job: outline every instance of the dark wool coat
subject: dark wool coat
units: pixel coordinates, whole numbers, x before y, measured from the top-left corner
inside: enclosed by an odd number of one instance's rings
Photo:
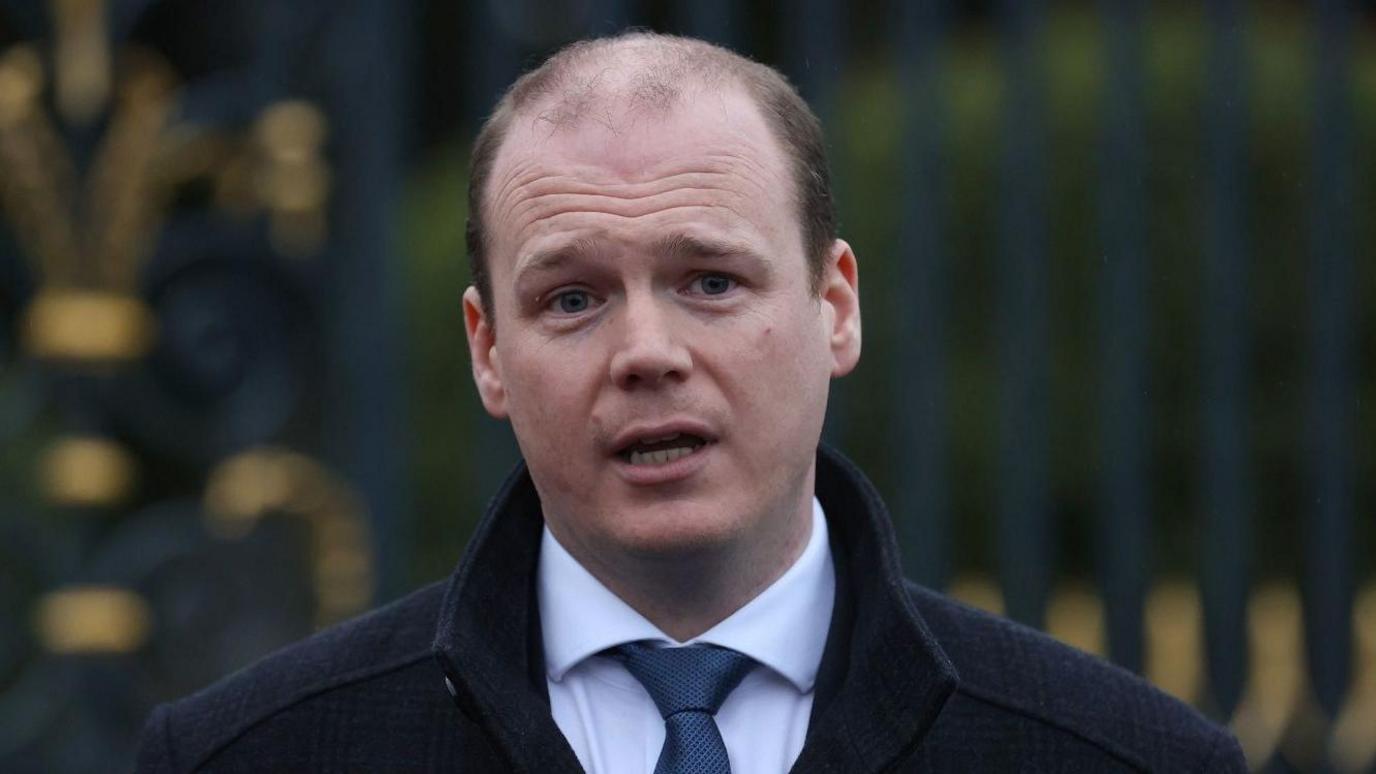
[[[1236,740],[1190,708],[1158,691],[1134,675],[1017,624],[974,610],[902,579],[888,513],[868,480],[843,456],[823,448],[818,455],[816,491],[828,519],[838,583],[835,609],[805,745],[794,772],[1238,772],[1246,770]],[[138,762],[139,771],[416,771],[556,773],[582,770],[549,712],[534,582],[542,523],[538,499],[524,466],[513,473],[496,496],[453,578],[287,648],[187,698],[156,708],[145,727]]]

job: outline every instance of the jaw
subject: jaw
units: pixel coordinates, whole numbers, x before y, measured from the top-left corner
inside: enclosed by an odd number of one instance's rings
[[[616,569],[589,570],[620,598],[676,641],[684,642],[712,628],[754,599],[791,567],[806,546],[811,532],[811,518],[797,524],[791,535],[781,536],[764,552],[760,544],[718,536],[714,539],[700,533],[682,536],[676,541],[661,540],[638,551],[628,551],[620,555],[621,563]]]
[[[635,610],[679,641],[690,639],[717,624],[763,591],[790,567],[804,549],[811,532],[812,467],[791,480],[786,492],[760,502],[753,497],[737,498],[722,495],[733,490],[728,481],[711,481],[707,487],[683,486],[637,487],[618,482],[609,484],[612,496],[595,500],[598,519],[582,522],[547,512],[547,521],[556,538],[589,572]],[[586,507],[591,501],[575,499]]]

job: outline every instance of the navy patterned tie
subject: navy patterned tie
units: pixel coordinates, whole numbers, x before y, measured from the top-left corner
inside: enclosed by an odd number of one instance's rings
[[[756,664],[752,659],[735,651],[712,646],[695,646],[656,648],[631,642],[610,651],[646,689],[665,720],[666,736],[654,774],[730,774],[730,764],[723,740],[713,717],[727,696]]]

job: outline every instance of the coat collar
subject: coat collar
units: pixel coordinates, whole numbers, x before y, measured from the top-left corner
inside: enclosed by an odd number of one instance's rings
[[[887,511],[871,484],[848,459],[824,446],[818,452],[816,493],[827,514],[837,573],[837,598],[806,743],[793,770],[879,771],[917,745],[928,731],[958,681],[953,667],[914,608],[900,571],[896,545]],[[448,586],[440,611],[433,650],[458,708],[487,732],[516,770],[528,772],[579,772],[579,763],[550,715],[534,582],[542,524],[539,500],[524,464],[519,466],[507,479],[491,503]]]

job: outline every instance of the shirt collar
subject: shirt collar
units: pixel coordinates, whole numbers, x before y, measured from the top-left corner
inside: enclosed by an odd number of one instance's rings
[[[820,503],[814,496],[810,539],[800,556],[788,570],[752,600],[706,632],[684,644],[709,643],[742,652],[788,679],[802,693],[813,689],[826,640],[834,602],[835,580],[826,520]],[[631,641],[650,640],[679,644],[605,587],[563,547],[546,527],[543,531],[537,574],[539,608],[547,676],[558,682],[578,663],[608,648]]]

